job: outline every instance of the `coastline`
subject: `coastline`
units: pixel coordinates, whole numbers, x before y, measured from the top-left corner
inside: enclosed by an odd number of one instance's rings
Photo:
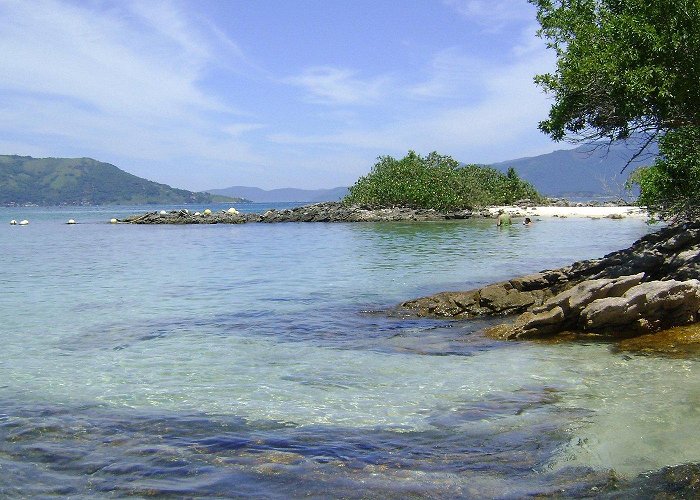
[[[290,209],[280,210],[271,209],[263,213],[240,213],[234,208],[225,211],[215,212],[208,210],[193,213],[185,209],[179,210],[149,212],[115,220],[117,222],[135,224],[230,224],[253,223],[310,222],[349,222],[434,221],[476,219],[496,219],[500,210],[507,212],[514,218],[561,218],[574,217],[595,219],[600,218],[622,219],[627,218],[648,219],[646,210],[635,206],[589,205],[578,204],[574,206],[564,205],[534,206],[517,205],[446,211],[440,211],[432,209],[416,209],[403,207],[375,208],[354,205],[348,206],[338,202],[325,202],[323,203],[304,205]]]

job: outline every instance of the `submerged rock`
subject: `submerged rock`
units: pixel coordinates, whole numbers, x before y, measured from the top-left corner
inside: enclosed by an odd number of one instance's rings
[[[607,498],[646,499],[652,498],[657,499],[683,499],[700,498],[700,464],[694,463],[684,464],[666,467],[657,471],[642,474],[626,483],[621,484],[607,494]]]
[[[626,352],[645,355],[647,354],[681,358],[700,355],[700,323],[692,324],[670,328],[654,334],[648,334],[622,340],[615,345],[614,350],[618,352]]]

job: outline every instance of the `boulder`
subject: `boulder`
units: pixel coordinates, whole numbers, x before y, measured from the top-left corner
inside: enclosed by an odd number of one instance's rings
[[[628,290],[623,296],[594,301],[581,311],[579,322],[583,329],[606,332],[620,330],[646,332],[691,323],[697,321],[700,308],[700,284],[698,280],[679,281],[669,280],[642,283]]]
[[[547,276],[554,280],[554,276],[538,274],[530,277],[523,277],[514,282],[510,281],[501,282],[478,289],[461,292],[444,292],[434,295],[420,298],[402,303],[398,308],[399,312],[420,316],[443,317],[448,317],[460,319],[482,316],[493,316],[515,314],[521,313],[531,307],[543,304],[552,293],[549,288],[542,286],[535,286],[534,283],[549,283]]]
[[[623,337],[656,331],[673,326],[697,322],[700,309],[700,280],[690,280],[682,282],[676,280],[641,282],[642,275],[635,275],[607,280],[593,280],[582,283],[551,298],[544,305],[521,314],[509,328],[500,327],[499,336],[511,339],[519,339],[541,337],[572,331],[617,337]]]

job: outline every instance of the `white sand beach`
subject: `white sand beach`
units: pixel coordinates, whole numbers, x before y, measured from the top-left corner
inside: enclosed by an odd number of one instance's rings
[[[648,219],[648,215],[646,211],[636,206],[572,206],[568,207],[558,206],[544,206],[528,207],[506,206],[489,207],[489,211],[495,216],[501,209],[515,217],[551,217],[594,218],[628,218]]]

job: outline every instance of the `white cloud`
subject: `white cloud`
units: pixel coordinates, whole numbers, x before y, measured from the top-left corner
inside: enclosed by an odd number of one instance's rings
[[[379,77],[369,80],[362,80],[356,77],[356,73],[351,70],[324,66],[308,68],[301,75],[286,78],[284,82],[301,87],[306,90],[308,99],[312,102],[324,104],[341,104],[346,105],[369,104],[376,103],[382,96],[389,83],[389,79],[385,77]]]
[[[528,4],[527,0],[443,0],[444,4],[454,9],[468,21],[481,26],[487,31],[493,32],[497,32],[501,31],[513,23],[519,23],[534,19],[535,15],[535,10],[533,6]]]
[[[91,11],[50,1],[36,2],[10,2],[4,4],[5,18],[17,21],[4,23],[0,31],[0,52],[4,54],[0,87],[5,89],[72,99],[90,107],[116,115],[165,116],[185,113],[188,108],[225,111],[227,106],[198,90],[195,83],[199,73],[199,60],[181,51],[182,45],[155,44],[152,32],[136,30],[119,16],[95,16]]]
[[[222,43],[223,33],[214,33],[215,45],[206,29],[192,23],[192,17],[171,2],[138,2],[118,4],[107,9],[101,3],[71,4],[50,0],[23,1],[3,0],[0,4],[0,14],[6,22],[0,24],[0,53],[4,54],[0,72],[0,90],[4,96],[0,103],[0,129],[5,137],[6,151],[37,155],[94,155],[101,159],[119,158],[128,162],[147,165],[148,161],[170,161],[176,171],[181,157],[198,157],[203,164],[219,162],[266,162],[242,136],[263,126],[257,123],[238,123],[240,115],[232,105],[206,91],[199,82],[224,49],[234,60],[240,55],[234,42]],[[19,137],[14,147],[8,137]],[[160,178],[169,183],[169,173]]]

